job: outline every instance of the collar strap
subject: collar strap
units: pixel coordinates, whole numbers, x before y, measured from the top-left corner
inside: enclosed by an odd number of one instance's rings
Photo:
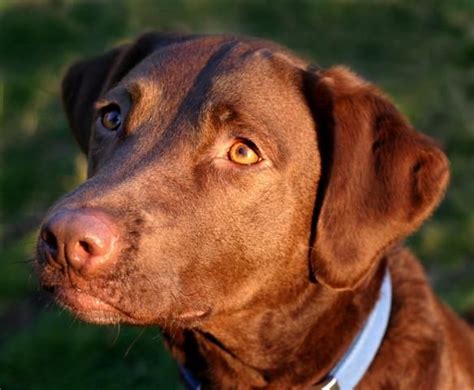
[[[390,274],[387,268],[381,287],[379,297],[366,322],[362,329],[353,341],[345,354],[324,381],[312,387],[315,390],[352,390],[362,379],[376,355],[384,337],[388,324],[390,315],[392,300],[392,287]],[[185,381],[188,390],[201,390],[201,384],[185,366],[180,366],[180,371]]]
[[[190,370],[189,370],[185,367],[183,365],[179,365],[179,370],[182,377],[183,380],[184,378],[185,386],[186,390],[202,390],[202,388],[201,384],[193,375]]]
[[[359,383],[365,374],[376,355],[384,337],[388,324],[390,315],[392,299],[392,287],[390,274],[387,268],[381,287],[379,298],[366,321],[365,325],[353,341],[345,354],[323,382],[313,387],[313,389],[330,390],[351,390]]]

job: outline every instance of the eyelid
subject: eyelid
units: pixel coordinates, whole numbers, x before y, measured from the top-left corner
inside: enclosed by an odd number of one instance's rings
[[[117,88],[110,91],[104,96],[98,99],[95,103],[93,116],[96,126],[103,127],[101,123],[102,115],[104,114],[108,107],[116,106],[120,112],[121,116],[121,125],[115,130],[119,130],[116,134],[123,138],[130,134],[130,115],[133,107],[131,97],[129,91],[122,87],[115,87]]]
[[[116,103],[112,102],[108,104],[103,106],[97,110],[98,113],[103,115],[105,112],[109,111],[110,108],[117,108],[120,113],[122,113],[122,109],[120,105]]]
[[[117,106],[120,110],[121,111],[122,111],[121,104],[114,100],[98,100],[94,105],[94,109],[97,117],[97,115],[98,115],[106,108],[113,105]]]
[[[255,143],[255,142],[250,139],[242,137],[236,137],[230,144],[229,142],[229,146],[228,150],[230,150],[233,146],[234,145],[239,142],[244,144],[250,148],[258,155],[260,159],[264,158],[262,153],[261,153],[260,149]]]
[[[213,147],[214,151],[212,155],[212,158],[219,167],[229,169],[245,169],[252,170],[250,169],[272,168],[273,164],[271,160],[267,158],[265,153],[257,145],[253,140],[245,136],[232,136],[230,137],[221,138]],[[230,160],[229,155],[230,150],[237,142],[241,142],[252,148],[259,158],[258,162],[246,165],[244,164],[240,165]]]
[[[273,150],[276,146],[271,139],[265,138],[259,130],[260,126],[253,124],[250,125],[246,124],[236,126],[227,127],[228,131],[229,141],[229,146],[232,145],[235,140],[244,140],[244,143],[249,142],[262,158],[266,160],[272,160],[275,154]]]
[[[111,104],[115,104],[119,106],[123,114],[127,113],[129,111],[132,104],[131,94],[127,89],[122,86],[118,86],[109,91],[95,102],[94,107],[95,111],[98,112],[104,108]]]

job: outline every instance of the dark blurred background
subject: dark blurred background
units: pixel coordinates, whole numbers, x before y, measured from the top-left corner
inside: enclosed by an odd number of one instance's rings
[[[446,198],[437,212],[408,243],[422,260],[439,295],[460,313],[468,313],[474,305],[474,4],[471,0],[436,1],[356,0],[274,1],[174,0],[166,1],[123,0],[103,1],[56,0],[19,1],[0,0],[0,317],[0,385],[1,389],[118,388],[178,388],[176,366],[164,351],[158,329],[124,327],[97,327],[81,323],[42,300],[31,266],[38,224],[48,207],[57,198],[85,179],[85,162],[68,131],[59,97],[59,84],[66,67],[76,59],[96,54],[148,29],[214,33],[224,32],[259,36],[278,41],[323,66],[344,63],[383,88],[419,129],[436,138],[442,145],[451,160],[452,180]]]

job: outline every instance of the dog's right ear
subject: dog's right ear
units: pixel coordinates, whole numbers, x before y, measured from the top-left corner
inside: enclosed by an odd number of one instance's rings
[[[62,82],[62,98],[69,125],[83,152],[87,154],[89,149],[89,143],[94,112],[94,102],[104,93],[116,84],[134,67],[157,48],[192,38],[191,36],[177,34],[155,33],[147,33],[140,36],[133,44],[123,45],[100,56],[73,64],[68,70]]]

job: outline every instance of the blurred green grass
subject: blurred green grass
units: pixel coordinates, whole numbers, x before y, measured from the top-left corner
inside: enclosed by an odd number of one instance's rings
[[[28,260],[32,258],[35,242],[35,231],[42,216],[53,201],[84,179],[84,161],[67,129],[59,98],[59,82],[68,64],[81,57],[96,54],[145,30],[153,29],[216,33],[224,32],[259,36],[278,41],[322,65],[345,64],[383,88],[419,129],[439,140],[451,160],[452,180],[445,200],[435,215],[409,242],[426,266],[437,292],[460,312],[474,305],[474,4],[471,0],[445,1],[349,0],[241,1],[204,0],[149,1],[141,0],[91,1],[57,0],[15,1],[0,1],[0,388],[88,388],[149,387],[172,388],[177,386],[176,368],[156,338],[157,330],[148,330],[134,342],[142,330],[123,327],[115,342],[110,334],[117,331],[74,322],[68,314],[58,315],[58,308],[45,309],[38,299],[37,284]],[[132,343],[131,352],[125,358],[124,353]]]
[[[94,327],[71,321],[71,317],[51,312],[44,312],[29,329],[16,333],[15,336],[4,341],[0,350],[0,381],[5,389],[91,389],[95,388],[120,389],[132,388],[137,389],[178,389],[176,365],[166,353],[162,353],[159,333],[157,329],[143,329]]]

